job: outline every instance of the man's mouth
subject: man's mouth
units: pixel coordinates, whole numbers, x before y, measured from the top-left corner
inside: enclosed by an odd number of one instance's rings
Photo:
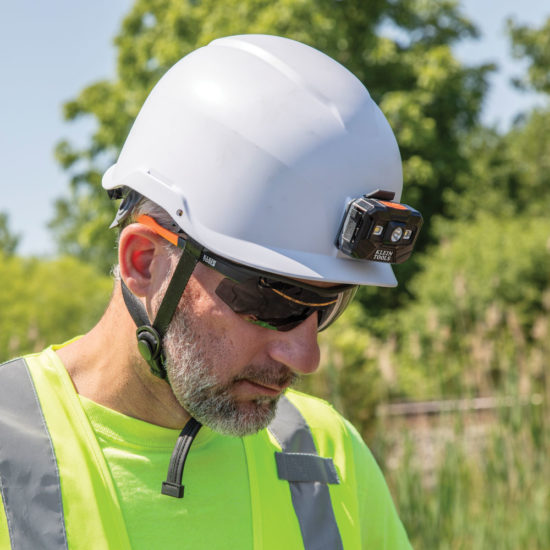
[[[244,389],[248,392],[259,395],[273,396],[277,396],[285,390],[288,385],[280,386],[273,384],[268,384],[251,379],[246,378],[240,380],[236,382],[237,385]]]
[[[298,375],[289,369],[281,365],[279,369],[275,369],[249,368],[234,380],[234,386],[250,395],[276,397],[280,395],[297,380]]]

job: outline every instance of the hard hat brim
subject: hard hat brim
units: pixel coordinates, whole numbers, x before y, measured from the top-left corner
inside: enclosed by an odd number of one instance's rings
[[[226,235],[208,228],[191,215],[185,199],[168,184],[155,176],[149,171],[140,170],[127,176],[131,188],[147,197],[153,179],[155,186],[155,202],[165,209],[184,232],[216,254],[235,262],[264,271],[299,279],[334,283],[391,287],[397,286],[397,281],[390,264],[350,258],[344,255],[334,246],[334,256],[312,253],[307,251],[267,246]],[[116,163],[106,171],[102,180],[102,186],[107,190],[124,186],[125,180],[120,181],[115,175]]]

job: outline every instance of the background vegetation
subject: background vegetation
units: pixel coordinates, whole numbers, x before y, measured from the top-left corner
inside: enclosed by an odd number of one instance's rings
[[[84,149],[62,140],[55,151],[70,180],[67,195],[59,199],[51,225],[59,244],[59,257],[51,260],[19,257],[7,216],[0,214],[0,299],[4,314],[0,320],[0,359],[34,350],[85,331],[99,318],[111,291],[109,269],[114,259],[114,238],[107,229],[114,212],[99,184],[102,172],[114,161],[141,103],[157,80],[180,57],[218,36],[248,32],[279,34],[309,43],[339,60],[361,78],[390,121],[400,145],[404,165],[405,201],[422,209],[426,222],[415,258],[396,269],[401,286],[396,290],[366,288],[339,323],[321,337],[325,360],[321,372],[305,382],[306,388],[330,400],[360,428],[384,469],[413,544],[416,548],[467,549],[550,549],[550,461],[550,388],[548,368],[550,353],[550,221],[547,213],[550,193],[550,105],[524,114],[505,134],[482,125],[479,117],[492,65],[464,66],[453,56],[451,47],[458,41],[475,37],[478,32],[453,0],[280,0],[276,2],[264,0],[136,0],[117,37],[118,71],[116,79],[94,83],[65,105],[66,120],[93,116],[98,126]],[[550,19],[536,29],[509,24],[510,48],[530,64],[525,74],[518,76],[517,85],[550,95]],[[444,400],[454,412],[410,418],[391,414],[390,402]],[[476,398],[491,398],[492,407],[483,413],[469,411]]]

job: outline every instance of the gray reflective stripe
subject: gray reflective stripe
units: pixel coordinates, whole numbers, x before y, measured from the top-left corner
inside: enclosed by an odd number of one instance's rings
[[[312,482],[317,481],[330,484],[339,484],[339,479],[334,464],[331,458],[326,458],[311,454],[295,453],[275,453],[279,479],[293,481]]]
[[[289,481],[292,500],[295,512],[299,522],[305,550],[343,550],[343,545],[336,521],[327,484],[320,481]],[[304,456],[318,455],[312,435],[307,423],[299,411],[284,395],[279,401],[276,416],[269,426],[269,430],[281,446],[283,453],[275,453],[280,454],[292,453],[294,457],[288,460],[293,461],[300,453]]]
[[[7,521],[12,550],[66,550],[67,546],[58,469],[49,433],[45,421],[27,365],[23,359],[18,359],[0,366],[0,485]]]

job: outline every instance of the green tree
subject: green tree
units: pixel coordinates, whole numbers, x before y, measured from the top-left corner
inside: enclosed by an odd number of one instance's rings
[[[12,255],[16,250],[19,243],[20,237],[19,235],[14,235],[10,230],[8,225],[9,221],[8,214],[0,212],[0,251],[6,255]]]
[[[89,330],[100,317],[107,304],[113,283],[110,277],[99,273],[93,266],[73,258],[67,257],[51,260],[44,260],[8,255],[0,251],[0,302],[2,306],[2,315],[0,319],[0,362],[24,353],[35,352],[52,343],[60,343],[72,337]]]
[[[453,57],[450,47],[458,40],[476,36],[476,30],[452,0],[379,0],[375,2],[323,0],[230,0],[226,1],[136,0],[115,41],[118,51],[118,70],[115,80],[98,82],[84,89],[79,96],[65,105],[65,115],[68,120],[90,115],[97,123],[97,129],[86,147],[78,150],[65,141],[57,146],[58,159],[71,176],[71,195],[57,201],[57,214],[52,223],[62,250],[99,263],[106,269],[113,259],[112,237],[105,231],[106,221],[115,212],[99,185],[101,174],[114,160],[145,97],[162,74],[179,58],[219,36],[243,33],[271,33],[298,39],[319,48],[343,63],[364,82],[389,119],[401,145],[407,189],[404,199],[422,209],[428,221],[420,247],[429,241],[431,215],[448,211],[443,192],[467,166],[459,146],[461,139],[476,124],[490,66],[464,67]],[[413,261],[401,270],[405,277],[415,269]],[[394,292],[381,300],[390,303],[398,295]],[[364,294],[365,303],[373,300]]]
[[[524,25],[517,25],[511,20],[508,21],[508,28],[513,47],[512,52],[516,58],[520,58],[527,59],[529,63],[527,74],[515,79],[515,83],[521,88],[527,89],[531,89],[548,94],[550,94],[550,16],[539,29]]]
[[[546,213],[550,199],[550,111],[538,108],[525,115],[504,135],[492,129],[480,127],[466,138],[463,146],[465,155],[469,160],[470,171],[459,175],[455,186],[446,191],[446,195],[453,217],[462,220],[476,218],[479,214],[513,217],[526,212],[539,216]],[[435,229],[437,236],[444,236],[450,220],[440,220]]]
[[[536,215],[546,214],[550,196],[550,103],[543,107],[539,107],[518,117],[511,129],[503,134],[489,128],[480,127],[463,141],[463,153],[470,165],[470,171],[457,176],[457,185],[447,191],[447,201],[454,217],[461,219],[473,219],[481,212],[510,217],[526,212]],[[508,22],[513,54],[528,61],[528,68],[525,74],[514,80],[518,87],[550,95],[550,18],[539,29]]]
[[[514,393],[518,391],[518,381],[523,375],[528,386],[531,374],[534,380],[544,375],[544,359],[539,356],[547,346],[540,346],[545,337],[550,305],[550,223],[547,216],[536,217],[526,212],[511,218],[479,212],[477,219],[454,222],[440,245],[423,259],[423,270],[413,280],[415,299],[406,309],[386,317],[386,335],[396,341],[391,358],[391,371],[395,374],[391,391],[416,398],[478,394],[489,395],[505,390]]]

